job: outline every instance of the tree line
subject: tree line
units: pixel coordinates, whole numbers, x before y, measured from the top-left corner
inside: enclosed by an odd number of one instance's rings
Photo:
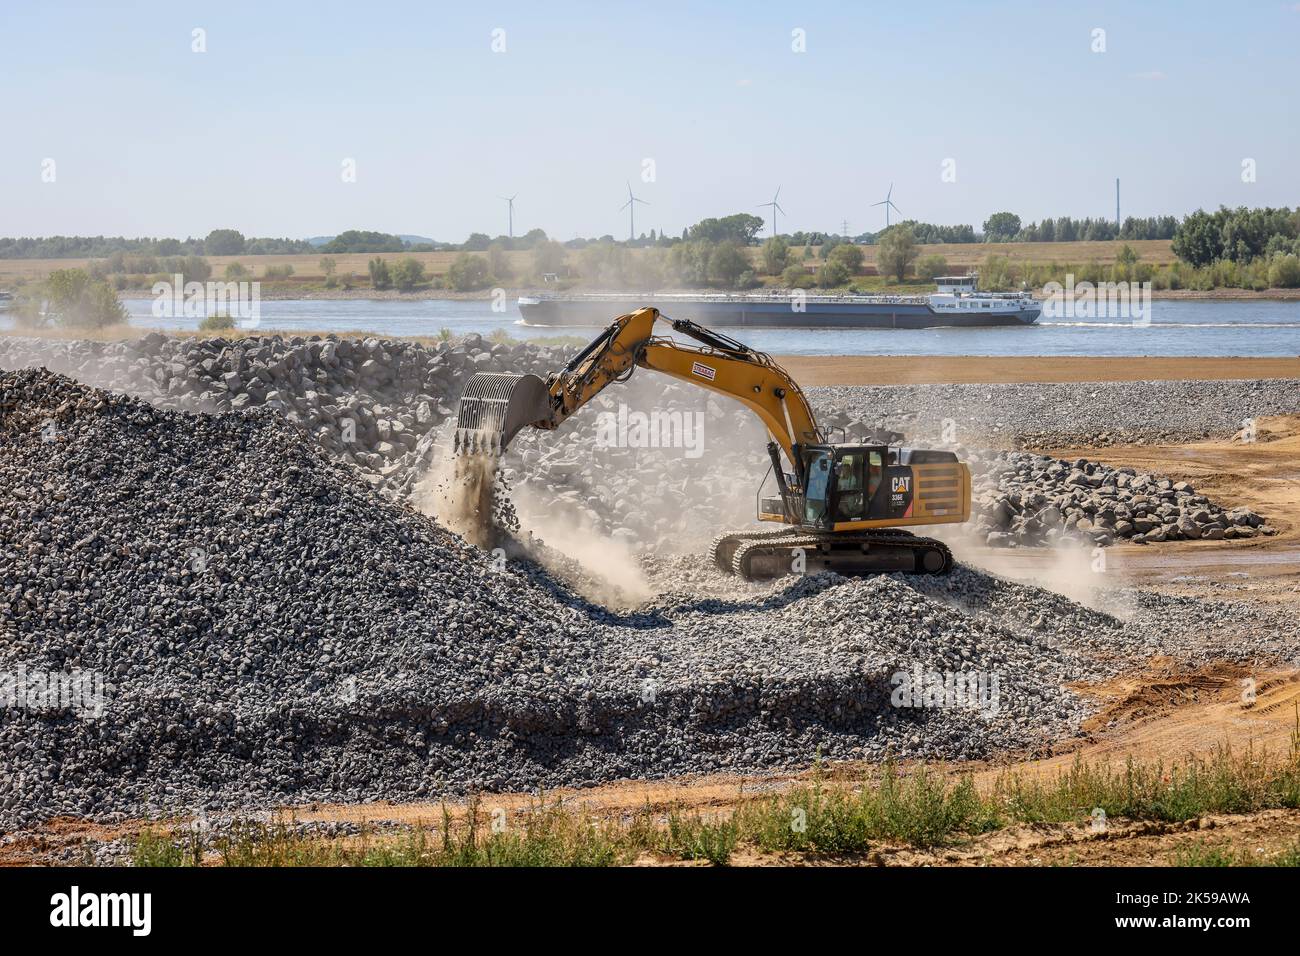
[[[137,238],[94,236],[90,237],[69,236],[0,238],[0,259],[106,258],[114,254],[162,257],[196,255],[281,255],[310,253],[315,249],[308,241],[286,238],[246,238],[236,230],[217,229],[204,238],[189,238],[185,239],[141,237]]]
[[[245,255],[348,254],[449,251],[482,252],[495,244],[508,251],[533,249],[550,240],[544,229],[535,228],[518,237],[473,232],[462,242],[410,242],[397,235],[373,230],[345,230],[319,246],[301,239],[245,237],[238,229],[215,229],[203,238],[50,237],[0,238],[0,259],[106,258],[115,254],[161,257],[196,255],[221,256]],[[980,233],[971,225],[942,225],[906,220],[918,242],[926,244],[996,241],[1065,241],[1124,238],[1172,238],[1177,221],[1173,216],[1126,220],[1121,230],[1106,220],[1059,218],[1022,226],[1019,216],[1005,212],[992,215]],[[765,224],[764,218],[744,212],[722,217],[710,217],[683,229],[679,237],[652,229],[626,241],[609,234],[590,238],[577,237],[561,243],[566,249],[579,250],[592,245],[614,243],[636,248],[667,248],[682,242],[701,241],[755,244]],[[800,231],[783,235],[793,246],[820,246],[829,242],[850,240],[862,244],[878,244],[885,230],[848,237],[826,232]]]

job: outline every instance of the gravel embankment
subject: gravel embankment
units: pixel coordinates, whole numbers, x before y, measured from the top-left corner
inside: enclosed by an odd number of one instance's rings
[[[404,499],[446,447],[446,426],[466,379],[476,371],[519,371],[544,375],[561,367],[574,350],[532,345],[494,345],[476,337],[432,346],[373,338],[354,340],[274,335],[241,339],[179,339],[153,332],[136,341],[107,343],[0,337],[0,368],[45,366],[92,385],[130,392],[160,407],[207,411],[247,410],[265,406],[307,431],[321,448],[385,494]],[[845,387],[808,389],[823,425],[848,438],[882,427],[904,432],[913,443],[953,443],[998,484],[992,501],[985,501],[983,534],[1010,535],[993,543],[1041,544],[1052,530],[1102,544],[1140,534],[1168,539],[1258,525],[1254,519],[1224,521],[1211,501],[1169,499],[1160,486],[1152,512],[1109,508],[1105,481],[1085,499],[1070,472],[1034,476],[1032,487],[983,450],[1027,444],[1040,446],[1227,437],[1246,417],[1300,411],[1300,389],[1293,380],[1260,381]],[[621,539],[633,548],[675,551],[695,550],[720,528],[749,523],[759,482],[768,468],[765,433],[754,415],[727,398],[642,370],[625,384],[611,387],[555,433],[523,432],[507,452],[506,475],[529,510],[557,515],[591,533]],[[1021,495],[1055,501],[1063,516],[1059,524],[1034,518],[1015,498]],[[1137,531],[1136,520],[1159,520],[1160,530]],[[1089,481],[1099,465],[1087,464]]]
[[[821,387],[808,390],[817,403],[890,411],[889,426],[917,437],[940,436],[951,421],[953,440],[965,445],[1001,448],[1050,448],[1070,445],[1100,447],[1118,444],[1178,443],[1213,438],[1227,438],[1241,429],[1244,419],[1300,412],[1300,383],[1293,379],[1257,380],[1092,382],[1088,383],[973,384]]]
[[[416,799],[476,789],[516,789],[720,770],[751,771],[805,765],[812,755],[982,757],[1042,744],[1076,729],[1091,707],[1061,685],[1111,674],[1121,662],[1169,644],[1195,660],[1205,649],[1188,646],[1187,617],[1165,613],[1125,621],[1074,605],[1058,595],[962,569],[945,580],[807,578],[766,587],[735,586],[726,598],[672,590],[633,613],[615,614],[577,597],[533,565],[513,560],[501,571],[486,556],[331,460],[305,431],[265,412],[211,415],[164,410],[43,372],[0,374],[0,674],[9,678],[0,726],[0,830],[26,826],[60,813],[100,816],[256,806],[313,800]],[[1241,608],[1196,612],[1220,625],[1215,644],[1243,660],[1283,653],[1296,626]],[[978,707],[893,706],[894,674],[970,673],[985,678]],[[108,685],[98,704],[39,695],[36,681],[75,671],[103,676]],[[26,697],[12,697],[21,673]]]

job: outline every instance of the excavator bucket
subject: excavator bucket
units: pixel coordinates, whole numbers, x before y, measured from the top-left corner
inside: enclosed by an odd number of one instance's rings
[[[550,420],[549,394],[545,382],[534,374],[478,373],[470,378],[459,402],[454,444],[455,454],[485,454],[500,455],[511,440],[524,426]]]

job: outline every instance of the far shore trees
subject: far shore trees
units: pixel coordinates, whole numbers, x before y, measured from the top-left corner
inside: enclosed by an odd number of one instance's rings
[[[504,282],[513,277],[513,270],[503,242],[495,241],[488,246],[488,271],[497,282]]]
[[[729,288],[736,288],[740,286],[739,280],[743,274],[750,270],[750,262],[740,244],[734,241],[727,241],[718,244],[710,257],[708,270],[710,279],[720,285]]]
[[[703,240],[719,243],[730,241],[745,245],[750,245],[764,224],[764,220],[760,217],[744,213],[739,213],[721,218],[707,218],[697,223],[689,229],[689,238],[693,240]]]
[[[998,212],[990,216],[983,225],[984,237],[986,242],[1012,242],[1021,230],[1021,220],[1019,216],[1010,212]]]
[[[790,263],[790,247],[787,241],[778,235],[765,241],[761,250],[762,264],[764,273],[771,276],[781,275]]]
[[[881,274],[894,276],[898,282],[904,281],[909,268],[919,255],[914,235],[909,226],[894,226],[886,231],[879,244],[877,259],[878,268]]]
[[[246,239],[242,233],[233,229],[215,229],[210,232],[204,241],[204,252],[208,255],[242,255],[245,251]]]
[[[559,276],[566,271],[566,251],[561,243],[555,240],[543,239],[536,244],[533,251],[532,270],[534,275],[541,277],[551,274]]]
[[[827,262],[837,262],[841,264],[850,276],[857,274],[861,268],[864,260],[864,255],[862,249],[853,243],[846,242],[837,245],[830,253],[827,258]]]

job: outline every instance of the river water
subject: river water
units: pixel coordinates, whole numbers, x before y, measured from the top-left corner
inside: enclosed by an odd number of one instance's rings
[[[839,355],[913,355],[1300,356],[1300,301],[1230,301],[1154,300],[1149,325],[1136,325],[1129,320],[1043,318],[1035,326],[965,329],[948,328],[917,330],[722,329],[752,347],[774,354]],[[393,336],[432,336],[445,328],[455,335],[503,330],[515,339],[543,339],[561,336],[588,339],[596,334],[593,328],[545,328],[524,326],[513,299],[498,313],[489,301],[347,299],[343,300],[262,300],[259,331],[362,333]],[[197,318],[155,318],[150,298],[122,299],[135,326],[169,329],[196,329]]]

